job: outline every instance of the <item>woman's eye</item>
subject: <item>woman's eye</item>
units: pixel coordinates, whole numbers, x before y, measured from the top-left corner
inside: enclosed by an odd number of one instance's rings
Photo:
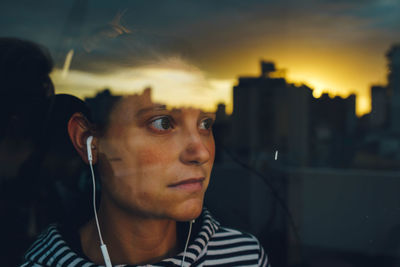
[[[213,122],[214,121],[210,118],[206,119],[205,118],[202,122],[201,120],[200,127],[203,130],[210,130],[212,126]]]
[[[152,128],[158,131],[165,131],[173,128],[172,125],[171,119],[168,117],[160,117],[154,120],[150,123],[151,128]]]

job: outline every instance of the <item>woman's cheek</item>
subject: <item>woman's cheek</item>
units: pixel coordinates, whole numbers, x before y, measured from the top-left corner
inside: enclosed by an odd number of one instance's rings
[[[172,158],[174,145],[171,145],[172,142],[161,139],[155,141],[154,138],[149,138],[143,137],[145,138],[138,138],[132,139],[128,144],[128,149],[129,149],[128,153],[132,155],[134,159],[138,166],[151,166],[163,164],[167,163]]]
[[[208,150],[210,154],[210,159],[211,163],[213,163],[215,156],[215,142],[213,137],[210,137],[210,141],[209,139],[207,143]]]
[[[162,164],[165,160],[163,154],[157,147],[150,147],[152,146],[144,148],[139,149],[136,153],[137,157],[136,159],[138,165],[143,167],[148,166],[152,166]]]

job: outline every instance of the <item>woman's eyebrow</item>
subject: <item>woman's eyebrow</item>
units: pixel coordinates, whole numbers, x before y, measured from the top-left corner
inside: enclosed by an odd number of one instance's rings
[[[139,110],[136,114],[136,116],[140,116],[147,112],[156,111],[164,111],[168,108],[167,107],[166,105],[153,105],[155,106],[146,107]]]
[[[203,116],[215,117],[216,113],[215,115],[215,112],[206,112],[202,111],[201,110],[200,115]]]

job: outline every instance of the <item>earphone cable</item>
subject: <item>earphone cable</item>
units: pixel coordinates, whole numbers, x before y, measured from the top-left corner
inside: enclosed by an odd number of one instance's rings
[[[183,267],[184,262],[186,255],[187,248],[189,243],[190,238],[192,229],[192,225],[194,220],[190,221],[190,223],[189,230],[185,246],[182,260],[181,267]]]
[[[101,233],[99,223],[97,214],[96,201],[96,192],[95,179],[93,167],[92,162],[93,161],[89,160],[89,163],[91,171],[92,176],[93,188],[93,206],[96,223],[97,228],[100,240],[101,245],[105,245],[104,244]]]

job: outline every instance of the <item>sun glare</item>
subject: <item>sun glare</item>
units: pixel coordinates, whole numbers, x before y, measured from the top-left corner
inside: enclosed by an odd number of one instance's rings
[[[94,96],[97,92],[103,89],[108,88],[115,94],[123,95],[137,93],[148,87],[152,88],[153,99],[158,102],[173,106],[188,106],[197,107],[215,112],[217,104],[223,102],[226,106],[227,113],[232,113],[232,89],[234,84],[234,80],[212,79],[207,78],[205,74],[199,70],[155,67],[146,67],[124,70],[117,73],[107,74],[96,74],[73,70],[70,70],[67,78],[63,78],[63,70],[57,69],[51,74],[57,89],[57,93],[69,93],[81,98]]]
[[[365,90],[357,90],[345,87],[348,81],[344,80],[337,81],[334,79],[329,79],[329,75],[325,75],[318,73],[311,73],[293,72],[288,75],[288,81],[297,85],[304,84],[310,87],[313,91],[313,95],[316,99],[322,96],[322,94],[326,93],[332,98],[338,96],[345,98],[352,94],[357,94],[356,103],[356,112],[357,116],[361,116],[371,111],[370,97]],[[333,74],[329,74],[333,76]]]

